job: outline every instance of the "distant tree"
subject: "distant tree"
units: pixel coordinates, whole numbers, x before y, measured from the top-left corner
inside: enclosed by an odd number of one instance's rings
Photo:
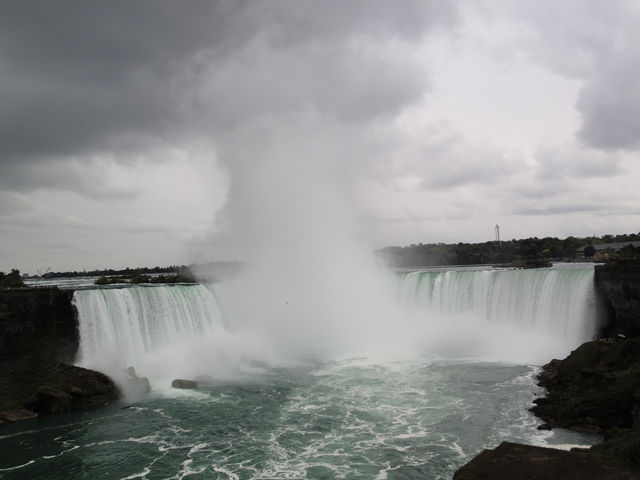
[[[151,283],[151,278],[149,275],[141,274],[137,274],[132,277],[131,282],[132,284],[147,283]]]
[[[594,256],[596,251],[593,245],[589,245],[585,247],[584,252],[584,257],[586,258],[590,258]]]
[[[26,287],[21,278],[20,271],[16,269],[12,269],[10,273],[6,274],[4,272],[0,272],[0,288],[17,288]]]

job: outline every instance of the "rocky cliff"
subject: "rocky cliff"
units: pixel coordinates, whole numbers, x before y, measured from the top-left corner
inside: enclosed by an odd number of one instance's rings
[[[497,448],[485,450],[460,469],[454,475],[453,480],[504,480],[508,479],[529,480],[640,480],[640,474],[616,462],[597,454],[577,450],[569,451],[503,442]]]
[[[72,303],[73,291],[61,290],[54,288],[23,288],[19,289],[0,289],[0,361],[32,356],[69,363],[73,363],[79,344],[77,315]]]
[[[96,407],[117,399],[120,393],[111,379],[101,373],[70,365],[75,359],[79,344],[77,312],[72,304],[73,292],[54,288],[0,289],[0,424],[36,417],[40,414],[64,412]]]
[[[563,360],[554,360],[544,366],[538,381],[547,391],[547,395],[534,401],[535,405],[531,410],[547,423],[541,428],[561,427],[604,434],[604,442],[587,450],[565,451],[507,443],[503,443],[494,450],[485,450],[457,472],[454,480],[499,479],[510,478],[543,480],[560,478],[573,479],[640,479],[640,338],[616,340],[606,339],[585,343]]]
[[[627,336],[640,336],[640,262],[636,260],[618,260],[604,265],[596,266],[594,278],[596,288],[604,304],[608,318],[608,322],[603,333],[604,337],[620,334]]]

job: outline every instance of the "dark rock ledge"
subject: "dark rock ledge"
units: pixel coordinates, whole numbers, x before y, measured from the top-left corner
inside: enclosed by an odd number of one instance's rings
[[[41,414],[59,413],[98,407],[109,403],[119,398],[119,392],[113,381],[102,373],[46,359],[28,358],[17,361],[5,361],[0,364],[0,423],[7,423],[36,417]]]
[[[640,479],[640,338],[617,339],[605,339],[585,343],[563,360],[554,360],[544,366],[539,378],[539,384],[547,390],[547,396],[536,400],[532,412],[546,422],[541,428],[563,427],[579,431],[596,432],[604,435],[604,442],[589,449],[577,449],[565,451],[504,442],[494,450],[485,450],[455,473],[454,480],[499,479],[513,478],[542,480],[559,478],[568,479]]]
[[[57,413],[99,407],[119,398],[120,394],[113,381],[102,373],[70,365],[75,361],[79,346],[79,336],[77,312],[73,304],[73,291],[50,287],[40,288],[26,287],[0,289],[0,424],[33,418],[41,414]],[[137,375],[133,367],[129,367],[123,374],[123,381],[128,392],[135,397],[141,397],[151,389],[148,379]]]
[[[460,469],[454,475],[453,480],[507,480],[511,479],[526,480],[544,480],[548,479],[579,480],[636,480],[640,478],[638,473],[598,455],[575,450],[569,451],[503,442],[495,450],[485,450]]]
[[[73,291],[54,288],[21,288],[17,289],[0,289],[0,424],[31,418],[44,414],[86,409],[101,406],[118,398],[120,393],[111,379],[101,373],[70,365],[74,361],[78,348],[79,340],[77,315],[72,303]]]

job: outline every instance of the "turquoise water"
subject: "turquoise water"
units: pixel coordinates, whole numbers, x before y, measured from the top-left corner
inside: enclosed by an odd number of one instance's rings
[[[198,478],[203,479],[386,479],[450,479],[454,471],[483,448],[493,447],[505,439],[541,445],[589,443],[595,439],[569,432],[541,432],[536,429],[538,421],[526,411],[539,390],[534,383],[536,367],[417,358],[378,364],[362,358],[259,371],[235,382],[200,388],[196,391],[179,391],[160,385],[150,395],[130,406],[119,404],[91,412],[53,416],[6,426],[0,430],[0,479],[58,479],[79,478],[132,479]]]
[[[455,470],[484,448],[492,448],[505,440],[545,446],[589,445],[599,439],[565,431],[537,431],[539,421],[528,412],[534,398],[542,393],[534,381],[539,365],[566,355],[594,332],[592,267],[559,266],[553,269],[519,271],[466,269],[411,272],[381,279],[362,275],[328,286],[322,277],[281,277],[280,282],[246,279],[215,285],[136,286],[131,288],[80,290],[73,295],[80,322],[79,364],[105,372],[122,383],[128,365],[150,379],[153,391],[142,399],[125,388],[125,401],[96,411],[47,417],[0,427],[0,479],[339,479],[450,479]],[[173,378],[195,378],[202,375],[209,377],[210,385],[190,392],[169,387]]]

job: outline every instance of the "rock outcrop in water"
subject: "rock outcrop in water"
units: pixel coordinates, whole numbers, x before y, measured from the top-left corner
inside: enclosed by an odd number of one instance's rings
[[[172,386],[173,388],[182,389],[195,389],[199,386],[197,381],[181,379],[174,379],[172,382]]]
[[[78,323],[75,310],[71,301],[74,292],[50,288],[38,289],[36,288],[0,290],[0,423],[32,418],[40,414],[56,413],[90,408],[101,406],[118,398],[119,392],[113,381],[102,373],[66,364],[74,361],[79,345]]]

